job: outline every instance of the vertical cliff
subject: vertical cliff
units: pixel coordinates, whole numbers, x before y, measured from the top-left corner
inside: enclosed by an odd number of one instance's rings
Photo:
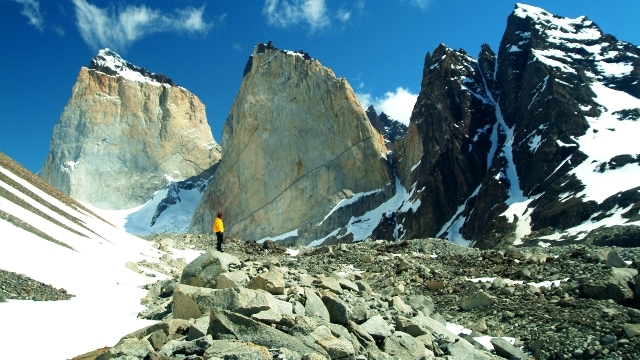
[[[220,159],[220,150],[213,138],[206,117],[204,105],[196,96],[184,88],[173,85],[173,81],[162,75],[153,74],[124,60],[114,52],[104,49],[92,60],[90,66],[81,68],[70,98],[54,128],[49,154],[39,176],[72,197],[104,209],[127,209],[143,204],[150,199],[155,192],[171,181],[180,181],[198,174],[209,168]]]
[[[247,240],[257,240],[265,238],[278,238],[305,244],[321,238],[334,239],[350,236],[346,225],[353,216],[358,216],[375,207],[393,194],[393,175],[386,158],[387,152],[383,138],[372,126],[349,84],[343,78],[336,78],[332,71],[302,52],[281,51],[269,44],[258,44],[249,60],[240,89],[224,126],[222,140],[223,158],[194,215],[190,231],[210,232],[213,214],[224,211],[226,233]]]

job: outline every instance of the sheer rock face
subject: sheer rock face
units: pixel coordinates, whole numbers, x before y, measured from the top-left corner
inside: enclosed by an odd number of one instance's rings
[[[131,65],[114,53],[103,49],[92,62],[93,69],[83,67],[73,88],[71,97],[54,129],[50,151],[39,176],[72,197],[104,209],[125,209],[141,205],[150,199],[155,191],[163,187],[169,181],[179,181],[199,174],[220,160],[220,149],[214,141],[206,118],[204,105],[197,97],[184,88],[168,85],[165,76],[152,74],[145,70]],[[164,78],[164,84],[157,81]]]
[[[332,231],[345,225],[352,216],[358,216],[378,205],[393,194],[393,176],[386,158],[387,149],[383,138],[372,126],[349,84],[343,79],[336,78],[332,71],[301,52],[280,51],[271,45],[258,44],[250,58],[241,86],[223,130],[222,141],[223,159],[194,215],[190,230],[194,232],[211,232],[212,215],[218,212],[225,213],[225,229],[227,234],[247,240],[254,240],[288,234],[286,242],[306,243],[327,236]],[[372,192],[369,196],[358,197],[351,205],[332,212],[338,203],[356,194]]]

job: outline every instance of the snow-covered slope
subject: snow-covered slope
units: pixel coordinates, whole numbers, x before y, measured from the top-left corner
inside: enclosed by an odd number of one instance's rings
[[[137,235],[148,235],[158,233],[166,233],[179,234],[187,232],[193,214],[211,178],[211,171],[179,182],[171,181],[163,188],[155,193],[148,202],[140,206],[126,210],[98,210],[114,224],[123,228],[130,234]]]
[[[144,308],[139,301],[148,293],[139,286],[161,279],[166,276],[141,266],[142,273],[138,273],[124,266],[129,262],[145,261],[159,263],[160,253],[148,242],[133,236],[107,222],[95,213],[63,194],[0,153],[0,269],[25,275],[40,282],[64,289],[75,297],[65,301],[10,300],[6,303],[0,303],[0,318],[3,324],[0,328],[0,337],[7,346],[3,346],[1,358],[18,358],[23,355],[23,346],[29,346],[31,354],[36,358],[65,359],[105,346],[113,346],[122,335],[152,323],[135,317]],[[28,334],[32,334],[35,328],[39,333],[37,346],[33,346]],[[195,252],[185,254],[189,261],[195,256]]]
[[[112,76],[119,76],[131,81],[142,82],[160,86],[171,86],[175,84],[172,80],[161,74],[152,73],[145,69],[146,68],[139,67],[125,60],[118,54],[107,48],[100,50],[97,56],[91,60],[91,62],[88,68],[102,72]]]

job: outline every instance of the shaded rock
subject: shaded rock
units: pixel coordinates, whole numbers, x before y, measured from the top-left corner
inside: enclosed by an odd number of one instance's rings
[[[338,280],[332,277],[320,276],[320,278],[315,281],[314,280],[314,285],[320,288],[330,290],[338,294],[342,293],[342,288],[339,283]]]
[[[528,357],[528,355],[518,348],[511,344],[507,341],[501,338],[492,338],[491,343],[494,347],[497,354],[508,359],[516,358],[517,359],[526,360]]]
[[[487,293],[483,292],[478,292],[468,297],[461,302],[460,306],[463,310],[468,311],[472,310],[476,308],[481,307],[491,306],[496,303],[495,297]]]
[[[322,347],[329,355],[331,359],[353,359],[354,357],[355,351],[352,344],[348,341],[343,340],[330,335],[316,340],[316,344]]]
[[[252,315],[251,316],[252,319],[259,321],[266,324],[274,324],[279,323],[282,319],[282,315],[278,312],[271,309],[268,309]]]
[[[446,351],[450,360],[491,360],[498,358],[485,351],[476,347],[469,342],[463,339],[461,339],[458,341],[446,344]],[[474,340],[475,343],[481,347],[483,346]],[[507,358],[512,359],[511,356]]]
[[[212,308],[219,308],[232,311],[249,316],[265,310],[272,309],[276,310],[280,309],[280,301],[273,298],[271,294],[263,291],[240,288],[215,289],[201,288],[180,284],[176,289],[174,293],[174,301],[173,310],[174,318],[183,319],[198,318],[209,313]],[[292,312],[289,304],[288,314]]]
[[[326,352],[316,344],[305,343],[296,337],[289,335],[269,326],[239,314],[224,310],[215,310],[211,312],[210,330],[214,338],[223,337],[230,335],[239,340],[249,342],[269,348],[277,348],[284,347],[300,354],[315,353],[325,356],[329,356]]]
[[[222,273],[229,272],[229,264],[235,264],[240,265],[240,260],[231,254],[215,251],[207,251],[186,266],[181,276],[180,283],[193,286],[214,288],[217,277]]]
[[[237,288],[245,286],[249,282],[249,278],[245,272],[236,270],[237,271],[226,272],[219,275],[216,279],[216,289],[234,288],[233,287]]]
[[[241,360],[270,360],[273,358],[266,347],[247,342],[236,340],[213,340],[210,346],[206,350],[203,355],[207,359],[214,358]]]
[[[372,337],[375,339],[381,340],[387,337],[391,336],[391,331],[389,330],[389,326],[382,316],[377,315],[372,317],[362,324],[358,326]]]
[[[304,306],[306,315],[313,318],[317,318],[327,322],[331,321],[330,320],[330,314],[321,298],[316,294],[314,290],[305,287],[304,292],[306,299]]]
[[[351,306],[340,298],[329,293],[330,294],[323,294],[322,301],[329,313],[330,322],[338,324],[345,324],[350,319],[351,315]]]
[[[149,342],[145,339],[130,338],[121,340],[120,342],[106,352],[97,357],[96,360],[107,360],[119,358],[138,358],[143,359],[148,353],[153,351],[153,348]]]
[[[392,356],[401,358],[402,359],[426,359],[424,344],[410,335],[400,331],[396,331],[390,336],[385,338],[382,348],[384,352]]]
[[[270,271],[261,274],[255,277],[249,284],[246,288],[253,289],[257,289],[264,290],[270,293],[275,295],[279,295],[284,294],[285,284],[284,278],[283,274],[279,271],[272,267]]]
[[[397,311],[403,315],[407,316],[411,316],[413,313],[413,309],[409,305],[405,304],[403,300],[398,296],[396,296],[392,298],[392,307]]]
[[[172,340],[166,343],[158,352],[159,355],[165,357],[170,357],[178,355],[183,355],[187,356],[192,355],[204,355],[206,349],[211,346],[213,340],[211,335],[207,335],[207,336],[197,339],[190,341],[186,341]]]
[[[611,268],[625,268],[628,266],[620,256],[618,252],[614,250],[613,250],[608,253],[606,263],[606,267]]]
[[[417,311],[421,311],[425,316],[429,316],[433,311],[435,306],[431,298],[427,297],[423,295],[418,295],[411,298],[407,301],[407,304]]]
[[[202,337],[206,336],[209,325],[209,316],[205,315],[195,320],[193,324],[189,328],[187,335],[187,340],[191,341]]]
[[[631,338],[636,336],[640,336],[640,324],[632,324],[626,323],[623,325],[623,329],[627,337]]]

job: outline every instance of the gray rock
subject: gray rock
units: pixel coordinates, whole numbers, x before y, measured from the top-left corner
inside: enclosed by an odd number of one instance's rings
[[[339,324],[329,323],[328,326],[331,331],[332,335],[344,340],[351,340],[351,336],[349,332],[344,326]]]
[[[305,354],[313,352],[324,356],[328,356],[326,352],[316,344],[305,342],[298,338],[277,330],[270,326],[266,325],[242,315],[228,311],[214,309],[211,313],[210,330],[215,338],[225,337],[229,335],[239,340],[249,342],[269,348],[277,348],[284,347],[300,354]]]
[[[227,272],[220,274],[216,279],[216,289],[234,288],[233,287],[237,288],[245,286],[249,281],[247,274],[243,271],[235,270],[236,271]]]
[[[268,309],[252,315],[251,316],[252,319],[259,321],[266,324],[274,324],[279,323],[282,319],[282,315],[278,312],[271,309]]]
[[[96,358],[96,360],[107,360],[119,358],[135,359],[136,358],[143,359],[149,352],[153,351],[153,348],[149,342],[145,339],[127,338],[129,339],[124,339],[119,342],[113,347],[106,352]]]
[[[324,337],[316,340],[316,344],[323,348],[329,355],[331,359],[353,359],[355,355],[355,351],[351,342],[329,335],[329,336]]]
[[[494,347],[496,354],[509,359],[515,358],[517,359],[526,360],[528,357],[528,355],[518,348],[511,344],[507,341],[501,338],[492,338],[491,343]]]
[[[235,264],[240,265],[239,259],[232,255],[225,253],[214,251],[207,251],[186,266],[181,277],[180,283],[193,286],[202,287],[209,287],[214,288],[217,277],[222,273],[229,272],[229,264]]]
[[[305,311],[306,315],[313,318],[317,318],[327,322],[331,321],[330,320],[330,315],[325,305],[319,296],[315,292],[315,291],[309,288],[304,289],[306,299],[305,304]]]
[[[341,289],[353,291],[355,292],[360,291],[358,285],[355,283],[347,279],[338,277],[337,280],[341,288]]]
[[[401,314],[405,316],[409,316],[413,315],[413,309],[409,305],[405,304],[403,300],[398,296],[394,296],[392,299],[392,307]]]
[[[632,324],[626,323],[623,325],[623,329],[628,338],[632,338],[638,336],[640,336],[640,324]]]
[[[280,309],[279,304],[281,302],[265,291],[253,290],[242,288],[212,289],[196,287],[180,284],[174,292],[174,299],[173,312],[174,318],[181,319],[198,318],[209,313],[212,308],[219,308],[232,311],[249,316],[256,313],[273,308],[275,310]],[[290,307],[288,312],[291,313]]]
[[[351,315],[351,320],[358,324],[360,324],[364,322],[370,317],[370,313],[368,307],[364,304],[358,304],[352,308]]]
[[[499,277],[496,277],[491,284],[491,288],[494,289],[501,289],[505,287],[506,285],[506,284],[505,280]]]
[[[389,326],[382,316],[378,315],[372,317],[365,322],[358,326],[368,334],[375,339],[381,340],[387,337],[391,336],[391,331],[389,330]]]
[[[363,292],[366,294],[371,295],[373,292],[370,286],[367,281],[363,280],[359,280],[355,281],[355,283],[358,287],[359,291]]]
[[[187,340],[191,341],[202,337],[206,335],[209,325],[209,316],[205,315],[195,320],[193,324],[189,328],[187,335]]]
[[[351,317],[351,306],[340,298],[330,293],[325,293],[322,297],[322,301],[329,313],[330,322],[338,324],[346,324]]]
[[[613,267],[615,268],[611,268],[611,272],[612,276],[620,280],[626,282],[630,282],[634,280],[632,279],[638,275],[638,271],[637,269],[629,268],[625,268]]]
[[[414,327],[405,329],[405,332],[411,331],[417,334],[423,334],[428,332],[435,336],[440,338],[445,339],[449,342],[455,341],[458,337],[449,330],[443,324],[431,317],[417,316],[410,319],[412,324],[416,326]]]
[[[414,338],[410,335],[400,331],[396,331],[390,336],[385,338],[382,349],[389,355],[403,359],[426,359],[424,345],[421,341]]]
[[[458,340],[460,341],[453,342],[446,345],[447,352],[450,360],[492,360],[497,358],[488,352],[477,348],[467,341],[463,339]],[[510,357],[507,358],[511,359]]]
[[[206,349],[204,356],[207,360],[213,358],[241,360],[271,360],[272,356],[271,355],[266,347],[237,340],[213,340],[211,346]]]
[[[186,341],[172,340],[166,343],[158,352],[159,356],[169,357],[177,355],[198,355],[202,356],[205,352],[207,348],[211,346],[213,340],[211,335],[207,335],[207,336],[197,339],[190,341]]]
[[[435,306],[431,298],[423,295],[418,295],[411,298],[407,301],[407,304],[417,311],[421,311],[425,316],[429,316],[433,311]]]
[[[315,282],[314,280],[314,285],[318,287],[323,289],[327,289],[332,291],[335,293],[339,294],[343,291],[338,280],[332,277],[329,277],[322,275]]]
[[[606,263],[606,267],[611,268],[625,268],[628,266],[627,265],[616,250],[613,250],[608,253]]]
[[[495,297],[487,293],[483,292],[478,292],[466,298],[466,299],[461,302],[460,306],[463,310],[468,311],[472,310],[476,308],[481,307],[491,306],[496,303]]]
[[[279,295],[284,294],[285,286],[285,282],[283,274],[279,271],[272,267],[270,271],[261,274],[255,277],[249,284],[246,288],[252,289],[256,289],[263,290],[275,295]]]

